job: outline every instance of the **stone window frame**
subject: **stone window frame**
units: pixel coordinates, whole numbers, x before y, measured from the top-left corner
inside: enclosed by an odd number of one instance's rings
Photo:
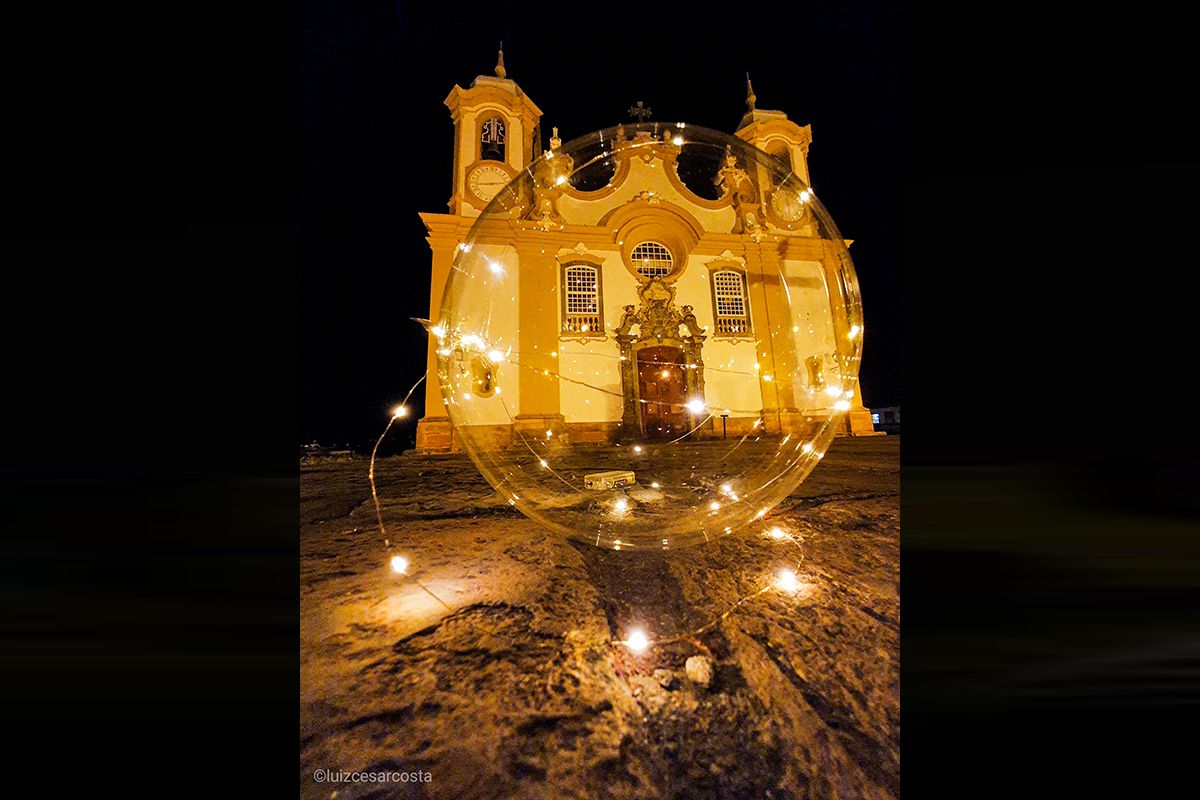
[[[607,339],[606,328],[603,277],[603,258],[591,253],[572,251],[558,256],[559,264],[560,338],[575,339]],[[571,267],[587,267],[595,270],[596,280],[597,312],[595,316],[598,323],[595,329],[584,331],[574,329],[568,326],[571,316],[568,312],[568,294],[567,273]]]
[[[660,279],[666,279],[675,275],[678,272],[675,261],[675,255],[669,246],[662,242],[652,239],[648,239],[636,243],[630,251],[630,261],[635,272],[647,279],[656,277]],[[668,268],[666,274],[659,276],[648,276],[641,273],[636,255],[637,250],[648,245],[653,246],[661,249],[666,252]],[[644,259],[642,265],[644,267]]]
[[[748,274],[744,266],[735,261],[719,260],[708,263],[710,296],[713,324],[712,337],[716,339],[754,339],[754,326],[750,298],[750,290]],[[718,314],[716,276],[720,273],[735,273],[740,277],[744,312],[743,317],[733,317]],[[734,332],[722,332],[720,324],[721,318],[728,319],[745,319],[745,330]]]

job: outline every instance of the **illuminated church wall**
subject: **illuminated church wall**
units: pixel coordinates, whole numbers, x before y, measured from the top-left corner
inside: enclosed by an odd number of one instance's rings
[[[497,226],[494,239],[476,238],[482,254],[516,278],[509,296],[496,304],[484,335],[489,343],[514,355],[496,368],[504,403],[488,403],[486,415],[473,417],[501,447],[513,444],[519,431],[544,437],[549,430],[570,442],[599,443],[630,435],[629,408],[643,409],[640,383],[623,370],[619,329],[630,305],[642,313],[648,280],[634,274],[633,247],[655,241],[671,252],[672,270],[660,283],[674,294],[669,305],[682,315],[693,313],[703,365],[703,400],[715,416],[696,437],[721,435],[721,413],[729,408],[729,434],[751,431],[775,418],[773,433],[783,433],[780,413],[827,413],[840,388],[819,382],[832,371],[819,360],[837,352],[837,327],[826,286],[828,252],[802,215],[789,217],[769,199],[780,194],[760,166],[737,162],[726,149],[724,167],[751,187],[756,218],[747,223],[727,183],[719,200],[698,196],[678,177],[677,159],[683,151],[670,131],[619,130],[611,154],[614,173],[606,186],[579,189],[558,177],[551,226],[525,222],[529,217],[513,217],[516,226]],[[453,178],[448,213],[422,213],[433,253],[431,319],[439,312],[442,289],[458,247],[466,242],[474,222],[509,181],[534,164],[539,170],[551,162],[536,143],[542,111],[498,68],[496,77],[478,76],[467,90],[456,86],[445,101],[455,123]],[[755,110],[752,104],[735,135],[775,155],[807,180],[810,128],[796,125],[783,112]],[[564,270],[579,262],[600,270],[601,330],[564,331]],[[432,343],[423,417],[418,427],[419,450],[455,449],[454,433],[445,414]],[[713,270],[741,273],[748,329],[719,330],[715,310]],[[870,416],[855,393],[844,433],[871,431]],[[505,135],[503,159],[480,134],[491,119],[500,121]],[[645,347],[654,345],[640,333],[634,348]],[[554,130],[551,154],[561,145]]]

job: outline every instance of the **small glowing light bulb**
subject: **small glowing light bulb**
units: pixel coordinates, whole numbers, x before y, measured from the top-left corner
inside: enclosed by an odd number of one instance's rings
[[[440,339],[445,337],[446,331],[444,325],[438,324],[430,329],[430,332],[436,337]]]
[[[640,629],[633,629],[625,642],[626,646],[634,653],[640,653],[645,651],[650,644],[644,632]]]
[[[500,275],[504,273],[504,269],[502,265],[498,262],[494,261],[489,261],[488,264],[490,271],[495,274]]]
[[[544,468],[548,468],[548,461],[544,459],[540,459],[539,461],[540,465]]]
[[[669,371],[665,370],[664,369],[661,373],[661,378],[666,379],[670,377],[670,375]]]
[[[639,445],[635,445],[633,448],[634,452],[639,454],[642,452],[643,448]]]
[[[860,325],[854,324],[856,325],[852,325],[848,334],[848,338],[852,339],[856,338],[861,331]]]
[[[846,411],[850,409],[850,402],[846,400],[842,399],[834,403],[833,408],[838,411]]]
[[[503,361],[505,357],[504,353],[496,349],[492,349],[487,354],[488,358],[494,363],[499,363]]]
[[[563,175],[559,175],[555,180],[556,185],[561,185],[567,183],[567,178]]]
[[[659,489],[661,485],[657,482],[652,482],[651,484],[651,488],[655,489]]]
[[[785,569],[780,571],[776,584],[779,589],[790,594],[794,594],[801,587],[796,575],[793,571]]]
[[[403,405],[400,405],[395,407],[393,411],[393,418],[396,419],[405,417],[408,415],[408,411],[407,407]]]
[[[701,413],[706,409],[706,404],[702,398],[694,398],[686,404],[687,410],[695,414]]]
[[[394,572],[401,574],[406,573],[409,565],[407,560],[402,556],[397,555],[392,558],[390,563]]]
[[[616,500],[614,506],[617,511],[622,512],[628,510],[628,500],[624,498],[620,498]]]
[[[801,202],[807,202],[810,198],[810,194],[808,190],[802,190],[799,195]]]
[[[710,504],[710,509],[715,511],[720,509],[720,504],[716,501],[712,501]]]
[[[783,529],[779,527],[773,527],[769,532],[769,534],[772,539],[779,540],[785,539],[787,535]]]
[[[547,439],[552,438],[553,433],[552,430],[547,430],[546,433],[546,437]]]
[[[801,450],[806,453],[812,452],[813,446],[811,442],[806,442],[801,446]]]

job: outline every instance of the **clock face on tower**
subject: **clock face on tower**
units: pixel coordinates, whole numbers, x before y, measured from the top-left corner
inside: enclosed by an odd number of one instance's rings
[[[804,214],[805,208],[802,198],[796,191],[789,187],[781,187],[773,193],[771,200],[771,207],[775,214],[786,222],[793,222],[797,220]]]
[[[502,188],[510,182],[511,178],[508,172],[499,166],[484,164],[474,168],[468,175],[467,181],[468,187],[474,195],[485,202],[490,202]]]

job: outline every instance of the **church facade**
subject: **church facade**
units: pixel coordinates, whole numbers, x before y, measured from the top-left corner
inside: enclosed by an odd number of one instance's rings
[[[454,122],[452,189],[448,213],[421,213],[432,252],[430,319],[437,319],[450,269],[479,215],[512,179],[534,164],[533,193],[516,209],[526,223],[508,241],[489,243],[521,285],[507,321],[510,340],[519,342],[525,367],[505,394],[507,415],[489,421],[489,434],[500,448],[512,443],[514,430],[555,436],[560,442],[578,444],[676,437],[695,427],[687,399],[702,396],[713,416],[694,436],[735,436],[754,431],[785,435],[806,418],[832,414],[824,379],[857,331],[837,302],[836,247],[821,237],[793,193],[770,189],[728,154],[716,177],[722,194],[714,200],[694,193],[678,176],[679,145],[635,125],[629,135],[617,129],[612,180],[596,190],[579,189],[552,174],[552,159],[542,157],[539,107],[505,74],[502,57],[495,76],[478,76],[466,90],[456,85],[445,101]],[[757,110],[748,84],[748,111],[734,135],[777,158],[807,184],[811,127],[798,125],[780,111]],[[437,340],[430,336],[424,417],[418,422],[417,450],[431,453],[459,449],[437,379]],[[841,434],[872,435],[873,423],[855,385],[851,399],[842,401]],[[768,320],[788,318],[799,323],[786,330],[770,329]],[[551,152],[560,146],[556,130],[550,141]]]

